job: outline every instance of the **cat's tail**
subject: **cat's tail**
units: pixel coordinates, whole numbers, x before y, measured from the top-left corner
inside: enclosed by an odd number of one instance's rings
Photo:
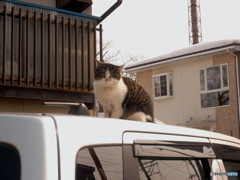
[[[150,115],[146,115],[146,121],[149,122],[154,122],[153,116],[152,118]]]
[[[130,115],[126,116],[123,115],[122,118],[125,119],[137,121],[148,122],[154,122],[153,118],[149,115],[146,114],[142,112],[136,112]],[[124,118],[125,117],[127,118]]]

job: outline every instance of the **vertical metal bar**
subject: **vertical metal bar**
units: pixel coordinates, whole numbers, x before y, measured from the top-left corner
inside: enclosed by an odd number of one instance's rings
[[[58,17],[56,14],[55,19],[55,87],[58,88]]]
[[[84,49],[84,23],[85,22],[81,21],[81,47],[82,47],[81,49],[82,53],[81,51],[82,57],[81,56],[82,60],[82,70],[81,68],[82,74],[82,91],[86,90],[85,89],[85,59],[84,54],[85,56]]]
[[[19,67],[18,65],[19,69],[19,73],[18,71],[19,75],[18,84],[21,85],[21,73],[22,75],[21,68],[21,63],[22,49],[22,11],[20,7],[19,12]]]
[[[71,18],[68,19],[68,23],[69,27],[68,25],[69,37],[69,52],[68,50],[69,56],[69,88],[70,90],[72,85],[71,82],[71,67],[72,63],[71,58]]]
[[[94,24],[94,30],[93,41],[94,45],[93,46],[94,50],[93,48],[94,52],[93,51],[94,55],[94,60],[93,65],[94,63],[93,72],[93,78],[94,80],[95,76],[97,61],[96,63],[97,57],[97,28],[96,26],[98,25]],[[93,106],[95,114],[97,113],[96,102],[96,96],[94,96],[94,106]]]
[[[26,41],[26,79],[27,77],[26,82],[27,87],[29,84],[29,33],[30,35],[29,28],[30,24],[29,23],[29,10],[27,10],[27,26]]]
[[[100,50],[100,61],[103,62],[104,62],[103,57],[103,45],[102,47],[103,43],[102,30],[102,24],[100,24],[100,47],[99,45],[100,49],[99,52]]]
[[[4,8],[4,25],[3,40],[3,73],[2,80],[3,84],[5,84],[6,74],[6,68],[5,70],[6,62],[6,42],[7,26],[7,9],[5,5]]]
[[[44,87],[44,16],[42,12],[41,15],[41,86]]]
[[[92,90],[91,89],[91,66],[92,68],[91,61],[91,57],[90,59],[91,55],[91,35],[90,30],[91,32],[90,27],[90,22],[88,22],[88,27],[87,32],[88,30],[87,35],[88,45],[87,49],[88,53],[88,91]]]
[[[64,58],[65,54],[65,31],[64,20],[65,22],[64,17],[62,17],[62,87],[64,90],[65,86],[65,56]]]
[[[49,12],[48,17],[48,86],[50,89],[51,85],[51,16]]]
[[[37,84],[37,15],[35,10],[34,12],[34,86],[38,85]]]
[[[97,56],[96,58],[97,54],[97,43],[96,45],[97,39],[97,37],[96,30],[97,32],[96,28],[96,24],[94,24],[94,43],[93,41],[94,45],[94,48],[93,46],[94,50],[94,72],[95,73],[96,68],[96,60]],[[96,75],[94,74],[94,76]]]
[[[96,66],[97,52],[97,36],[96,32],[97,33],[96,25],[94,22],[94,27],[93,32],[94,30],[93,39],[93,44],[94,42],[93,49],[94,47],[93,52],[94,50],[93,54],[94,52],[93,63],[93,80],[95,77]],[[94,96],[94,104],[93,106],[95,115],[97,113],[96,110],[97,112],[96,105],[96,96]]]
[[[11,84],[15,83],[14,82],[14,26],[15,22],[14,24],[15,18],[14,7],[12,7],[12,25],[11,40]]]
[[[22,18],[25,17],[25,24],[23,21],[23,25],[24,27],[23,26],[22,40],[23,38],[22,42],[23,46],[21,47],[23,47],[22,52],[23,53],[22,56],[22,74],[23,80],[26,84],[26,52],[25,54],[26,48],[26,21],[27,15],[26,13],[24,17],[24,13],[22,13]]]
[[[79,20],[75,19],[75,89],[78,90],[78,21]]]

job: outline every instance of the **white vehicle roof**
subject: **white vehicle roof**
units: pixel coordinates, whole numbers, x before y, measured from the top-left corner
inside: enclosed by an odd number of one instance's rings
[[[21,114],[5,113],[0,115],[0,142],[6,142],[11,144],[19,150],[23,166],[22,169],[32,169],[34,175],[36,172],[36,180],[45,179],[56,179],[56,174],[60,173],[62,179],[74,179],[77,154],[81,148],[96,145],[110,145],[126,143],[132,143],[136,140],[158,140],[171,139],[177,141],[200,141],[204,142],[208,139],[212,139],[216,141],[221,141],[221,143],[229,143],[239,147],[240,149],[240,140],[232,137],[217,133],[206,131],[169,125],[143,122],[138,122],[105,118],[100,118],[88,116],[61,115],[51,114]],[[38,171],[34,172],[33,162],[38,162],[36,166]],[[23,179],[31,179],[28,175],[23,173],[22,176]],[[26,147],[30,147],[31,148],[26,151]],[[64,169],[64,171],[58,171],[58,169]],[[29,162],[29,157],[31,157]]]
[[[102,144],[104,143],[109,144],[122,143],[122,136],[124,132],[138,132],[153,133],[171,135],[187,136],[208,138],[228,141],[231,142],[240,143],[239,139],[222,134],[208,131],[184,127],[161,124],[156,123],[140,122],[125,120],[87,116],[64,115],[60,114],[26,114],[18,113],[20,114],[12,113],[0,113],[0,121],[4,116],[6,119],[10,119],[20,121],[25,118],[30,119],[33,121],[43,122],[50,117],[50,119],[54,119],[56,127],[58,131],[59,138],[72,139],[72,141],[77,140],[83,136],[85,138],[80,141],[76,142],[79,145],[89,145],[101,143]]]

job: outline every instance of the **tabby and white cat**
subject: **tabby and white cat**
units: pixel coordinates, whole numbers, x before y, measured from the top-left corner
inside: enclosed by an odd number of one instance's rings
[[[95,74],[94,87],[95,94],[100,103],[103,107],[105,117],[117,118],[133,120],[138,121],[142,121],[153,122],[153,104],[151,99],[149,95],[143,88],[130,78],[124,77],[121,76],[123,66],[117,66],[112,64],[104,63],[97,61],[97,66]]]

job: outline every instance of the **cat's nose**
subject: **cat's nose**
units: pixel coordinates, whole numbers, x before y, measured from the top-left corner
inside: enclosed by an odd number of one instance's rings
[[[105,82],[108,82],[109,80],[109,78],[107,76],[105,79]]]

